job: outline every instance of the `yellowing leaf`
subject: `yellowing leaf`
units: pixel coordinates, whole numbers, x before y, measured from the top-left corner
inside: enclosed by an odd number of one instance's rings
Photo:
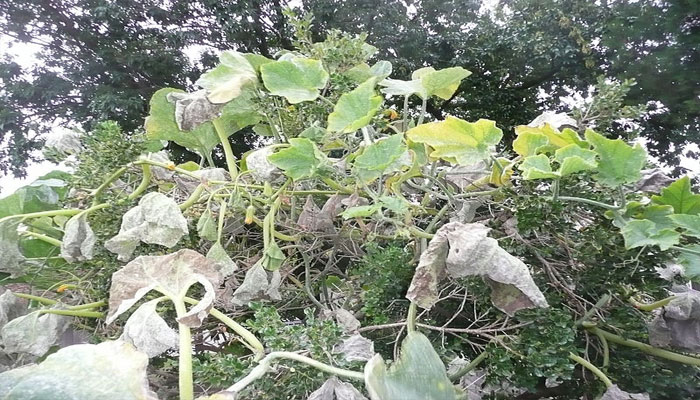
[[[455,67],[437,70],[431,67],[426,67],[415,71],[412,75],[412,80],[406,81],[390,79],[386,79],[380,82],[380,85],[385,87],[382,92],[389,95],[409,96],[415,94],[424,99],[434,95],[443,99],[447,100],[455,93],[459,86],[461,80],[471,75],[471,72],[461,67]]]
[[[371,78],[353,90],[342,95],[335,106],[333,111],[328,117],[328,131],[335,132],[351,133],[369,124],[372,118],[377,112],[382,102],[382,98],[374,92],[375,79]]]
[[[547,123],[539,127],[534,127],[523,125],[515,127],[515,131],[519,138],[524,135],[523,139],[514,141],[514,149],[517,141],[517,146],[520,151],[516,150],[520,155],[533,154],[543,151],[554,151],[560,148],[573,144],[588,148],[587,143],[581,139],[577,132],[571,129],[567,128],[561,132]],[[546,147],[539,135],[544,135],[547,139],[549,143]]]
[[[324,88],[328,80],[329,76],[320,61],[301,57],[290,57],[290,58],[276,61],[264,64],[260,67],[263,82],[266,88],[274,95],[285,97],[289,103],[295,104],[305,101],[314,101],[320,94],[320,89]]]
[[[353,171],[364,183],[370,183],[384,174],[398,171],[402,167],[401,158],[406,152],[406,147],[403,143],[403,139],[401,134],[396,134],[380,140],[366,147],[360,155],[355,158],[353,165]]]
[[[502,130],[497,128],[494,121],[481,119],[473,123],[468,122],[449,115],[445,121],[423,124],[409,130],[406,135],[412,142],[424,143],[433,148],[430,156],[465,165],[470,165],[490,157],[492,147],[502,139]]]
[[[540,150],[546,147],[549,143],[547,136],[540,132],[532,131],[520,131],[516,128],[517,137],[513,142],[513,148],[515,152],[521,156],[525,157],[537,155]]]

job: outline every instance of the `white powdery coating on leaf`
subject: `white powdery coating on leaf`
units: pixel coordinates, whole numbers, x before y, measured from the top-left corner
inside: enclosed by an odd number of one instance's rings
[[[341,381],[335,376],[325,381],[321,387],[309,395],[308,400],[367,400],[351,383]]]
[[[649,395],[645,393],[637,394],[629,393],[622,390],[616,385],[611,385],[613,386],[609,387],[600,399],[601,400],[648,400],[650,399]]]
[[[266,271],[259,261],[247,271],[243,282],[236,290],[233,295],[232,303],[237,306],[242,306],[253,300],[281,300],[281,296],[279,292],[279,288],[281,283],[281,276],[279,271]]]
[[[549,111],[545,111],[526,126],[533,127],[538,127],[543,126],[548,123],[552,126],[557,129],[565,125],[568,125],[573,127],[577,126],[576,120],[570,117],[565,113],[558,113]]]
[[[546,300],[530,275],[528,268],[524,263],[501,248],[496,240],[487,236],[490,229],[479,223],[467,224],[456,222],[450,222],[439,229],[426,250],[421,256],[417,269],[406,297],[427,310],[434,305],[438,297],[438,283],[447,275],[456,278],[471,276],[482,276],[492,288],[491,298],[493,305],[510,316],[517,311],[524,308],[539,307],[548,307]]]
[[[35,311],[26,315],[15,318],[7,323],[0,331],[0,337],[4,346],[4,351],[8,353],[25,353],[40,357],[44,355],[49,349],[60,341],[62,335],[69,325],[71,318],[64,316]]]
[[[84,261],[92,259],[94,252],[94,246],[96,242],[96,237],[87,220],[87,213],[81,213],[74,216],[66,222],[64,229],[64,235],[61,244],[61,255],[66,261],[70,263],[78,261]]]
[[[16,296],[9,290],[5,290],[1,296],[0,294],[0,330],[10,321],[27,313],[28,300]]]
[[[169,248],[174,246],[188,231],[187,221],[183,216],[178,206],[174,200],[160,193],[149,193],[140,200],[139,205],[126,212],[123,217],[119,233],[105,243],[105,248],[118,255],[119,260],[127,262],[140,242],[162,245]]]
[[[132,344],[140,351],[144,352],[150,358],[155,357],[172,348],[177,348],[178,344],[178,333],[167,325],[165,320],[157,313],[156,308],[159,302],[154,299],[142,305],[130,316],[125,325],[120,339]]]
[[[122,341],[107,341],[97,345],[87,344],[68,346],[47,357],[43,362],[8,371],[0,374],[0,391],[6,400],[45,399],[136,400],[157,400],[156,394],[149,390],[146,372],[148,357],[129,344]]]
[[[269,155],[273,154],[274,149],[268,146],[250,153],[246,158],[246,163],[248,170],[255,181],[262,182],[274,180],[276,177],[281,176],[281,170],[270,162],[268,160]]]
[[[341,343],[337,345],[333,348],[333,352],[343,354],[345,360],[350,362],[355,361],[361,361],[365,362],[371,359],[375,355],[373,341],[366,338],[358,334],[354,334],[346,339]]]

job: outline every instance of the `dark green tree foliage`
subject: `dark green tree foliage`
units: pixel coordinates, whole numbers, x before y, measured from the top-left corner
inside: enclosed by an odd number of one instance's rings
[[[435,119],[451,114],[470,119],[487,118],[498,120],[508,137],[513,126],[536,116],[539,110],[555,108],[568,89],[584,91],[597,75],[638,80],[627,101],[631,106],[657,99],[664,108],[642,120],[643,135],[650,138],[651,151],[673,165],[684,144],[698,140],[698,81],[693,67],[698,62],[698,6],[695,2],[641,1],[594,2],[578,0],[502,0],[488,13],[479,1],[317,0],[303,2],[304,10],[314,12],[314,39],[318,41],[334,28],[356,33],[369,32],[368,42],[379,48],[378,58],[392,60],[395,78],[405,78],[419,66],[463,66],[475,74],[465,81],[452,99],[428,102],[428,110]],[[282,49],[292,49],[291,27],[283,11],[285,0],[195,1],[175,0],[166,4],[157,1],[43,0],[0,0],[0,33],[19,43],[32,43],[41,46],[38,65],[26,70],[5,58],[0,69],[1,95],[0,106],[0,172],[21,175],[42,134],[56,121],[74,121],[89,129],[99,120],[115,119],[128,133],[139,127],[147,109],[147,102],[154,90],[168,86],[189,89],[202,70],[215,64],[214,50],[234,49],[270,56]],[[235,150],[240,154],[249,148],[255,139],[247,134],[232,135]],[[622,134],[622,127],[614,125],[610,135]],[[192,62],[186,54],[196,55]]]

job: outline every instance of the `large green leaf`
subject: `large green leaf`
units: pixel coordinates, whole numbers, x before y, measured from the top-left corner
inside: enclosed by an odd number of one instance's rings
[[[121,341],[107,341],[97,345],[82,344],[65,347],[50,355],[43,362],[11,370],[0,374],[0,398],[7,400],[72,400],[79,399],[102,400],[157,400],[157,396],[149,390],[146,372],[148,357],[129,344]]]
[[[678,263],[684,267],[683,276],[692,281],[700,283],[700,255],[694,253],[686,252],[681,252],[678,258]],[[697,253],[700,252],[700,245],[685,246],[686,249]]]
[[[386,79],[380,82],[380,86],[384,86],[383,93],[394,96],[409,96],[415,94],[424,99],[434,95],[443,99],[447,100],[455,93],[459,86],[461,80],[471,75],[471,72],[461,67],[453,67],[440,70],[436,70],[431,67],[426,67],[415,71],[412,75],[412,80],[406,81],[390,79]]]
[[[370,183],[384,174],[394,172],[400,169],[402,164],[400,159],[406,152],[406,146],[403,142],[403,135],[396,134],[380,140],[366,147],[360,155],[355,158],[353,165],[353,171],[364,183]]]
[[[598,153],[598,172],[595,176],[600,183],[607,186],[614,187],[624,184],[636,183],[641,177],[641,171],[646,161],[646,152],[638,143],[634,147],[629,145],[620,139],[612,140],[605,137],[589,129],[585,134],[587,141],[593,145],[596,153]]]
[[[375,78],[370,78],[353,90],[342,95],[335,106],[333,111],[328,117],[328,131],[335,132],[351,133],[369,124],[372,118],[377,112],[382,102],[382,97],[377,95],[374,89],[375,83]]]
[[[685,230],[684,234],[698,238],[700,238],[700,215],[675,214],[668,217],[679,226]]]
[[[448,378],[445,367],[439,356],[426,336],[418,332],[409,332],[402,343],[400,356],[388,369],[380,354],[375,355],[365,366],[365,381],[367,390],[372,400],[456,400],[461,391],[454,386]]]
[[[290,146],[275,153],[268,156],[268,160],[273,164],[284,171],[284,173],[295,181],[311,177],[328,165],[327,157],[316,146],[312,141],[306,138],[293,138],[289,140]]]
[[[213,148],[220,142],[218,136],[210,122],[202,123],[191,131],[184,131],[179,129],[175,117],[175,104],[168,101],[167,96],[171,93],[184,93],[181,89],[165,88],[157,91],[152,97],[150,101],[150,112],[145,121],[145,129],[148,138],[154,140],[164,140],[173,141],[182,146],[196,151],[203,156],[210,154]]]
[[[213,103],[219,104],[228,102],[234,99],[240,95],[244,85],[257,80],[257,75],[254,67],[244,55],[235,51],[225,51],[219,56],[220,64],[213,69],[205,73],[199,78],[195,84],[208,90],[208,94],[207,98]]]
[[[528,131],[518,132],[516,129],[517,137],[513,142],[513,148],[515,152],[521,156],[526,157],[535,155],[549,144],[549,140],[545,134],[535,131]]]
[[[527,180],[544,179],[552,179],[560,177],[560,175],[552,170],[552,169],[548,155],[542,154],[526,157],[520,165],[519,168],[523,173],[523,179]]]
[[[644,219],[642,220],[631,220],[622,228],[621,232],[625,241],[625,247],[628,249],[645,246],[659,246],[660,250],[665,250],[679,243],[680,234],[674,230],[669,228],[659,229],[653,221]]]
[[[224,130],[227,136],[244,128],[244,127],[257,124],[262,119],[262,115],[258,112],[255,104],[253,100],[253,92],[249,90],[244,90],[240,95],[225,105],[221,110],[221,114],[218,120],[224,125]]]
[[[305,101],[313,101],[320,95],[320,89],[324,88],[328,80],[329,76],[323,67],[321,61],[299,57],[288,57],[288,58],[264,64],[260,68],[264,85],[272,94],[285,97],[289,103],[295,104]]]
[[[677,180],[661,191],[661,195],[656,195],[652,197],[653,203],[660,204],[669,205],[673,207],[676,214],[687,214],[696,215],[700,214],[700,194],[694,194],[691,190],[691,182],[689,177],[686,176]]]
[[[411,129],[407,133],[407,138],[414,142],[425,143],[433,148],[430,156],[465,165],[470,165],[489,158],[492,147],[499,143],[502,137],[502,130],[497,128],[494,121],[481,119],[473,123],[468,122],[449,115],[445,121],[423,124]]]

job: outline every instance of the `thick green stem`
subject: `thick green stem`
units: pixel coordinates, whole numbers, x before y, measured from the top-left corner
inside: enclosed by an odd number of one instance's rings
[[[179,205],[180,210],[184,211],[185,210],[195,204],[200,198],[204,189],[204,184],[199,184],[192,193],[184,202]]]
[[[643,303],[639,302],[632,298],[629,298],[629,302],[636,308],[643,311],[652,311],[659,308],[663,307],[667,305],[677,297],[675,296],[671,296],[664,299],[648,304]]]
[[[51,217],[54,216],[72,216],[80,213],[84,211],[80,209],[62,209],[58,210],[54,210],[46,211],[31,213],[10,215],[2,218],[0,218],[0,222],[3,222],[7,220],[19,218],[20,219],[37,218],[47,216]]]
[[[34,238],[45,242],[54,246],[59,247],[61,246],[61,241],[57,239],[48,236],[35,232],[30,231],[26,231],[21,234],[25,236],[30,236]]]
[[[304,363],[327,373],[360,381],[364,380],[364,373],[334,367],[302,355],[291,352],[272,352],[265,357],[248,375],[225,390],[234,393],[239,393],[252,383],[266,374],[270,370],[272,362],[278,359],[288,359]]]
[[[408,130],[408,125],[407,121],[408,117],[409,97],[410,96],[404,96],[403,112],[403,116],[402,131],[405,132]]]
[[[99,197],[102,192],[107,188],[125,172],[126,172],[129,166],[125,166],[120,168],[116,171],[103,183],[96,189],[92,193],[93,198],[94,196],[93,202],[93,206],[99,204]]]
[[[147,189],[151,182],[152,175],[151,166],[148,164],[141,164],[142,168],[143,174],[141,183],[139,185],[128,197],[129,200],[132,200],[136,198],[140,195]]]
[[[97,301],[99,302],[88,303],[80,305],[72,306],[68,307],[69,310],[87,310],[102,307],[108,304],[107,303],[106,301]]]
[[[42,313],[69,316],[79,317],[96,318],[103,318],[104,314],[102,312],[79,310],[73,310],[51,309],[43,309],[38,312]]]
[[[192,347],[191,332],[188,326],[178,322],[179,340],[179,384],[180,400],[194,400],[192,366]],[[176,312],[178,318],[186,314],[187,311],[184,302],[172,299]]]
[[[336,182],[329,178],[322,178],[322,181],[327,185],[333,189],[343,193],[346,194],[352,194],[353,190],[342,186]]]
[[[605,337],[610,342],[629,347],[638,349],[648,354],[689,365],[700,366],[700,358],[696,358],[657,348],[648,344],[625,338],[599,328],[590,323],[584,323],[583,326],[588,330],[596,335]]]
[[[609,345],[607,340],[604,336],[600,334],[596,334],[601,343],[603,354],[603,368],[607,368],[609,365]]]
[[[264,355],[264,347],[255,335],[232,319],[216,309],[210,309],[210,314],[229,327],[237,334],[240,336],[256,355],[256,360],[260,358]],[[198,304],[197,300],[185,296],[184,301],[191,304]]]
[[[416,328],[417,309],[417,305],[412,301],[409,306],[408,315],[407,313],[406,323],[408,332],[415,332]]]
[[[611,380],[599,369],[594,365],[588,361],[581,357],[570,352],[569,357],[570,359],[580,364],[591,371],[593,373],[605,384],[607,388],[609,388],[614,385]]]
[[[480,354],[474,359],[466,365],[448,377],[452,381],[458,380],[465,375],[471,371],[475,368],[488,357],[488,352],[485,351]]]
[[[18,297],[38,302],[38,303],[46,305],[53,305],[58,303],[58,301],[38,296],[22,293],[13,292],[12,294]]]
[[[231,180],[234,180],[238,174],[238,170],[236,164],[236,159],[233,153],[232,148],[228,139],[228,135],[226,135],[225,129],[222,125],[220,120],[217,118],[212,121],[215,129],[221,142],[224,152],[227,165]]]
[[[584,315],[580,319],[576,321],[576,326],[580,326],[591,318],[597,310],[602,308],[607,305],[611,298],[610,294],[606,293],[600,298],[592,308],[586,311]]]
[[[419,119],[418,120],[417,125],[421,125],[423,122],[425,115],[427,107],[427,98],[423,98],[425,99],[422,99],[422,103],[420,111]]]

